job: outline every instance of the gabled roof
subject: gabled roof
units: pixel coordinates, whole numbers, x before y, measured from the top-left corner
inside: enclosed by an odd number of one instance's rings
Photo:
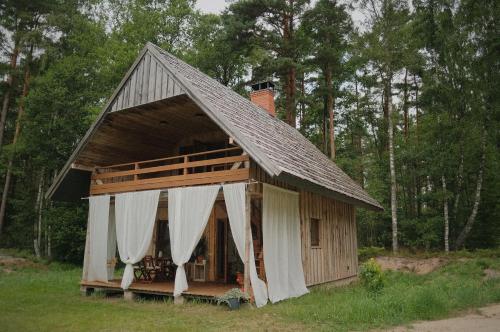
[[[298,131],[282,121],[269,115],[266,111],[219,82],[163,50],[154,44],[148,43],[94,124],[89,130],[49,190],[47,195],[51,195],[66,175],[79,152],[105,116],[107,112],[118,111],[128,105],[120,105],[125,100],[133,100],[130,96],[132,90],[128,82],[146,54],[151,56],[151,61],[155,60],[155,68],[171,77],[177,86],[178,92],[187,94],[206,114],[241,146],[270,176],[285,179],[314,191],[329,194],[340,200],[373,209],[382,209],[381,205],[373,198]],[[129,86],[128,99],[120,96],[128,96],[122,90]],[[162,97],[161,91],[158,98]]]

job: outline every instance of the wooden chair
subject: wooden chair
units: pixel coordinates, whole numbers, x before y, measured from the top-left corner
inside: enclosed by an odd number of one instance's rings
[[[149,255],[145,256],[143,260],[144,272],[145,281],[150,282],[152,282],[160,272],[161,269],[160,266],[156,265],[156,263],[153,257]]]
[[[140,261],[137,263],[138,264],[133,266],[134,272],[135,281],[138,282],[142,280],[140,279],[146,279],[145,270],[144,266],[143,261]]]
[[[174,268],[172,260],[168,258],[160,257],[162,258],[156,258],[156,264],[160,269],[159,273],[156,275],[156,279],[161,280],[173,280],[174,276]]]

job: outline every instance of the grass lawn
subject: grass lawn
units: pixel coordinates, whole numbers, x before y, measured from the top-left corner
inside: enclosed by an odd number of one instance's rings
[[[500,302],[500,278],[486,280],[483,271],[487,268],[500,270],[500,260],[497,255],[491,257],[477,257],[465,259],[453,258],[449,264],[429,274],[421,276],[409,273],[390,272],[386,274],[387,284],[380,295],[371,295],[359,284],[329,289],[315,288],[308,295],[258,309],[248,306],[238,311],[230,312],[224,307],[210,304],[190,302],[182,306],[176,306],[170,301],[156,300],[144,300],[131,303],[119,298],[112,298],[101,295],[82,297],[79,292],[80,269],[59,264],[19,267],[0,266],[0,331],[123,331],[190,330],[331,330],[339,331],[372,329],[404,324],[412,321],[443,318],[459,311],[484,305],[493,302]]]

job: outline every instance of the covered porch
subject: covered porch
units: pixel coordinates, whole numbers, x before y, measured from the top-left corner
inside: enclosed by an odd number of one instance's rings
[[[132,299],[138,295],[151,295],[173,297],[174,289],[174,281],[158,281],[151,283],[133,282],[125,292],[121,287],[121,279],[115,279],[107,282],[91,281],[81,281],[81,288],[82,294],[87,295],[95,291],[102,291],[112,293],[123,293],[125,298]],[[238,287],[238,285],[220,283],[216,282],[189,282],[189,289],[182,294],[186,297],[212,301],[234,287]]]
[[[188,298],[196,298],[206,300],[213,300],[233,288],[246,289],[250,294],[248,262],[245,264],[244,260],[253,257],[258,275],[261,280],[265,280],[264,262],[262,236],[262,184],[246,182],[245,196],[247,196],[249,205],[248,214],[250,225],[249,239],[252,243],[252,255],[246,253],[244,258],[239,255],[230,225],[223,188],[220,187],[210,212],[207,222],[200,239],[194,249],[190,259],[184,265],[189,288],[182,295]],[[162,265],[157,261],[166,260],[171,261],[170,273],[164,274],[159,277],[154,275],[149,280],[139,277],[141,273],[135,273],[135,277],[128,289],[124,291],[121,287],[121,281],[113,271],[109,282],[82,280],[81,285],[82,294],[88,294],[96,290],[112,293],[123,293],[126,298],[131,299],[137,295],[144,294],[173,297],[174,291],[176,267],[172,260],[168,210],[169,206],[168,190],[161,190],[158,203],[154,225],[149,247],[144,259],[134,265],[134,273],[140,268],[146,258],[151,258],[156,266]],[[118,193],[110,193],[110,215],[115,215],[116,196]],[[118,255],[108,253],[108,267],[119,261]],[[185,173],[190,174],[190,169]]]

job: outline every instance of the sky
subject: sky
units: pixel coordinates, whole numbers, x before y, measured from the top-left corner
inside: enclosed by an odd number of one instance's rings
[[[220,13],[226,8],[228,4],[226,0],[197,0],[196,8],[200,9],[204,13]],[[357,27],[361,27],[361,23],[363,20],[363,15],[359,9],[355,9],[351,14],[354,22]],[[315,4],[315,0],[311,0],[311,4]]]
[[[226,6],[226,0],[198,0],[196,6],[200,10],[205,13],[220,13]]]

